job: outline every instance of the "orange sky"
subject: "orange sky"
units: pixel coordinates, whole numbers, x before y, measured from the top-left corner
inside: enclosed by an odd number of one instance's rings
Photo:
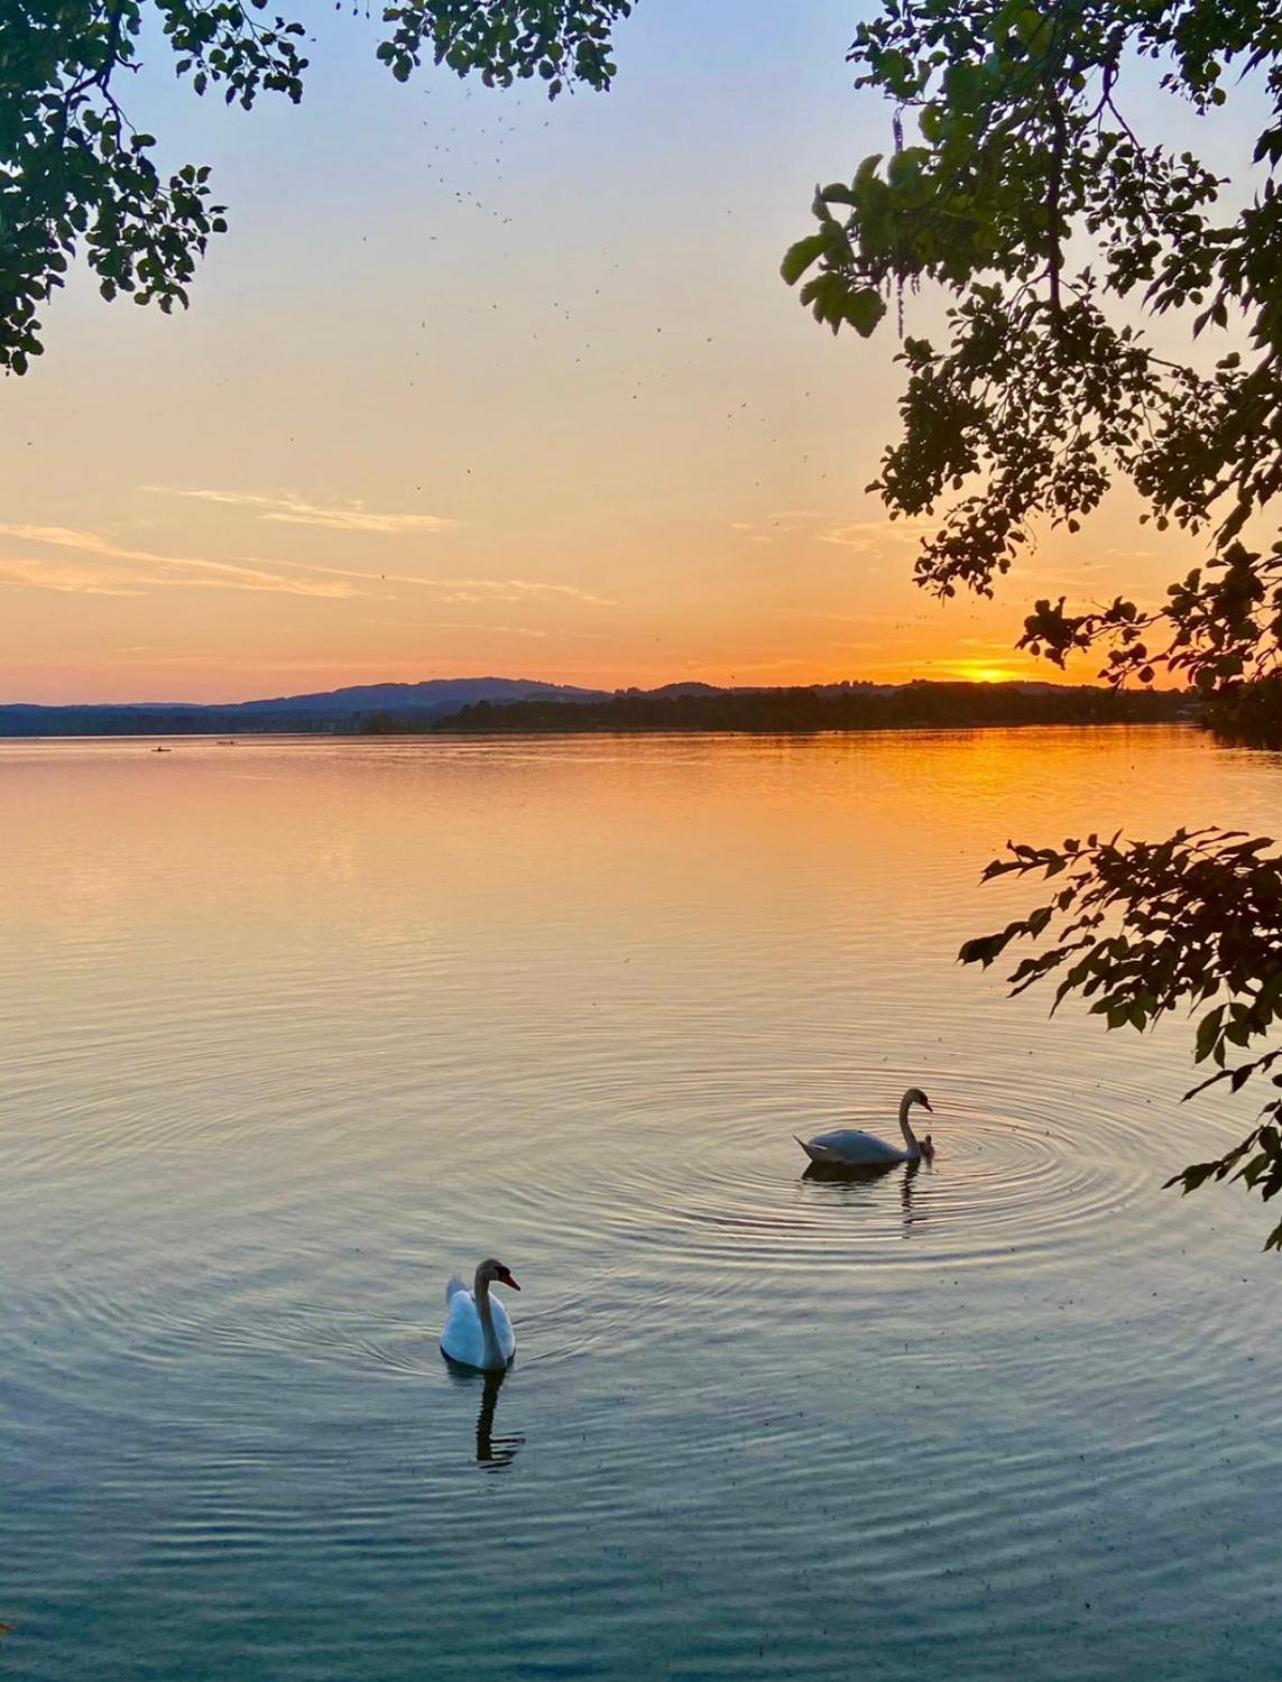
[[[1052,536],[1022,562],[997,602],[933,603],[908,582],[915,535],[863,491],[895,426],[894,338],[834,340],[810,321],[777,276],[780,253],[807,228],[812,187],[887,144],[887,112],[848,87],[848,8],[825,0],[797,10],[711,0],[707,7],[643,6],[619,43],[623,76],[608,97],[489,94],[428,73],[401,89],[371,62],[378,24],[336,13],[322,23],[305,104],[240,113],[181,94],[165,74],[143,77],[130,99],[173,161],[210,161],[233,224],[198,276],[191,313],[177,318],[99,300],[82,276],[45,310],[49,350],[25,380],[7,382],[0,419],[0,700],[234,699],[385,679],[497,673],[615,686],[686,678],[767,683],[857,677],[1059,675],[1010,651],[1035,595],[1154,594],[1195,552],[1136,524],[1133,502],[1111,504],[1075,538]],[[937,301],[908,300],[911,332],[939,326]]]

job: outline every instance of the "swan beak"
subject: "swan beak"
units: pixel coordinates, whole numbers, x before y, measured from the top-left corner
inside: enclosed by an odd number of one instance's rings
[[[927,1098],[923,1095],[921,1102],[928,1112],[933,1114],[933,1108]]]
[[[509,1272],[502,1276],[501,1283],[510,1288],[519,1292],[521,1288],[513,1276]]]

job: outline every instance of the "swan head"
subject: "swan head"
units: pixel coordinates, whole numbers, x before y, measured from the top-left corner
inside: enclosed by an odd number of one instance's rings
[[[493,1258],[489,1258],[480,1262],[475,1275],[475,1284],[478,1292],[483,1285],[487,1287],[494,1282],[520,1292],[520,1287],[508,1268],[501,1262]]]
[[[903,1103],[906,1109],[914,1104],[922,1106],[929,1112],[933,1113],[932,1107],[927,1096],[921,1089],[914,1087],[907,1090],[904,1095]]]

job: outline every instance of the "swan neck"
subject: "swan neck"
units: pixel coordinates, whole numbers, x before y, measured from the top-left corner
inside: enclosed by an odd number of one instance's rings
[[[490,1294],[490,1280],[485,1277],[478,1277],[475,1282],[474,1298],[484,1337],[487,1358],[491,1358],[498,1349],[498,1341],[494,1328],[492,1306]]]
[[[920,1145],[911,1127],[909,1120],[909,1113],[911,1106],[911,1100],[906,1094],[901,1101],[899,1111],[899,1125],[909,1151],[914,1156],[920,1156]]]

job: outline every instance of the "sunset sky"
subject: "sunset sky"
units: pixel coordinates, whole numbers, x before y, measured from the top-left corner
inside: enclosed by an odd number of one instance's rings
[[[163,163],[211,162],[232,230],[214,244],[184,316],[102,303],[83,275],[45,310],[48,351],[27,378],[6,383],[0,415],[4,487],[0,542],[0,700],[236,699],[372,681],[493,673],[608,685],[687,679],[768,683],[858,677],[1056,675],[1009,650],[1034,595],[1152,592],[1195,557],[1191,543],[1138,526],[1134,501],[1119,497],[1077,537],[1047,535],[993,603],[936,604],[908,582],[914,536],[863,491],[895,426],[894,334],[834,340],[812,322],[777,276],[781,251],[808,229],[811,191],[889,144],[889,110],[852,90],[844,55],[857,14],[848,3],[645,0],[617,38],[620,77],[610,95],[496,94],[427,69],[402,87],[374,62],[378,17],[301,5],[317,32],[303,107],[267,98],[249,115],[175,85],[166,48],[126,95],[133,120],[160,136]],[[941,306],[910,298],[908,330],[930,334]],[[1234,162],[1234,131],[1221,131],[1215,161]]]

